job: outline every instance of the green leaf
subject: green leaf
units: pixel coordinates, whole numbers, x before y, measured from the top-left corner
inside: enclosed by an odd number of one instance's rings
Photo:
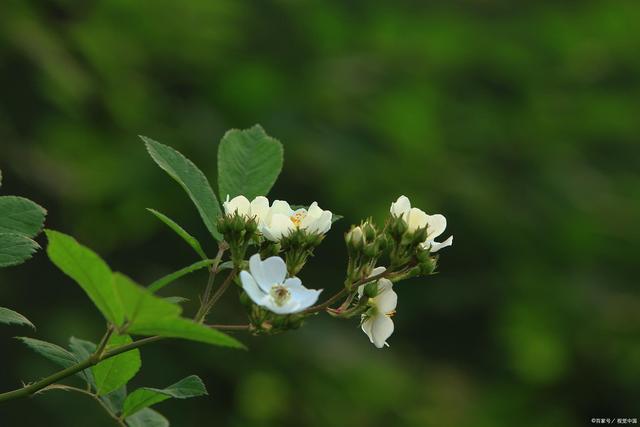
[[[16,233],[0,233],[0,267],[6,267],[20,264],[31,258],[32,256],[40,247],[35,241],[24,235]]]
[[[207,259],[207,256],[203,250],[199,241],[185,230],[182,227],[165,215],[153,209],[148,208],[146,209],[159,219],[166,225],[170,228],[188,244],[192,247],[197,254],[203,259]]]
[[[75,365],[80,362],[73,354],[58,345],[35,339],[26,337],[15,337],[20,340],[30,348],[51,361],[65,368]]]
[[[22,197],[12,196],[4,196],[0,198],[0,233],[19,233],[31,238],[39,234],[43,226],[46,214],[46,210],[31,200]]]
[[[129,427],[169,427],[169,421],[163,416],[159,413],[149,408],[146,408],[125,419],[126,422]]]
[[[249,129],[243,130],[234,129],[227,132],[223,137],[218,150],[219,193],[222,200],[228,196],[232,198],[239,195],[243,195],[251,200],[257,196],[266,195],[272,187],[281,171],[283,163],[283,147],[279,141],[267,135],[261,126],[256,125]]]
[[[146,137],[141,136],[146,145],[148,151],[155,162],[183,187],[195,205],[205,225],[215,239],[220,240],[223,239],[216,227],[216,220],[220,213],[220,205],[205,175],[188,159],[175,149],[152,140]]]
[[[96,386],[96,393],[101,396],[110,393],[126,384],[137,373],[141,366],[141,361],[139,349],[135,349],[105,360],[92,367],[92,371]],[[132,342],[131,336],[125,335],[113,335],[109,340],[106,351]]]
[[[221,332],[186,318],[168,318],[143,321],[138,321],[127,330],[132,334],[136,334],[146,336],[152,336],[157,335],[165,337],[185,339],[213,345],[235,348],[245,348],[244,345],[235,339]]]
[[[96,344],[89,341],[83,340],[73,337],[70,338],[69,347],[71,352],[79,362],[86,360],[94,354],[97,348]],[[96,387],[92,372],[90,368],[88,368],[78,373],[79,376],[89,385],[95,390]]]
[[[35,327],[32,322],[31,322],[24,316],[14,311],[4,307],[0,307],[0,323],[9,324],[13,324],[20,325],[29,326],[35,330]]]
[[[183,399],[205,395],[207,395],[206,389],[201,379],[197,376],[191,375],[164,389],[160,389],[144,387],[136,390],[128,396],[124,403],[123,416],[127,417],[143,409],[171,398]]]
[[[113,275],[109,267],[96,253],[81,245],[73,237],[51,230],[45,230],[49,241],[47,252],[52,262],[66,274],[75,280],[83,289],[108,321],[116,325],[122,325],[124,318],[123,310],[113,284]]]
[[[157,319],[168,318],[176,318],[180,316],[182,310],[180,306],[167,301],[150,293],[147,289],[137,284],[126,276],[120,273],[115,273],[113,277],[114,283],[123,305],[125,316],[129,324],[128,330],[131,331],[134,326],[140,322],[152,322]]]
[[[127,386],[123,384],[123,386],[108,394],[99,397],[102,402],[108,407],[110,411],[116,414],[120,414],[123,409],[124,402],[127,396]]]
[[[155,292],[178,279],[188,274],[198,270],[212,265],[214,261],[212,260],[202,260],[176,271],[157,280],[151,284],[148,288],[151,292]]]
[[[126,317],[129,322],[127,332],[134,335],[152,336],[157,335],[166,337],[186,339],[221,346],[237,348],[245,348],[242,344],[230,336],[188,319],[180,317],[182,310],[180,306],[167,301],[150,293],[148,289],[140,286],[124,275],[116,273],[113,278],[124,307]]]

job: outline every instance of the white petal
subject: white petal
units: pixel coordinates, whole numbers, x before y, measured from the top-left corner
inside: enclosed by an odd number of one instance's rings
[[[452,246],[453,242],[453,236],[451,236],[443,242],[439,243],[440,242],[431,241],[430,244],[430,253],[434,253],[445,247]]]
[[[389,317],[385,315],[379,315],[373,317],[373,323],[371,327],[371,331],[372,341],[374,345],[378,348],[383,348],[386,343],[386,341],[392,334],[394,330],[394,325],[393,320]]]
[[[300,279],[296,277],[285,279],[284,286],[290,291],[292,299],[296,300],[299,304],[298,311],[304,310],[312,305],[317,301],[322,290],[309,289],[303,286]]]
[[[397,296],[396,292],[392,288],[392,284],[389,280],[385,279],[381,279],[378,284],[379,288],[379,294],[375,298],[375,303],[377,308],[380,313],[387,314],[392,312],[396,309],[397,305]]]
[[[253,277],[249,272],[245,271],[241,271],[240,276],[242,286],[245,291],[254,303],[261,305],[263,302],[265,294],[259,288],[256,282]]]
[[[385,272],[387,267],[379,266],[375,268],[374,268],[371,273],[368,277],[370,278],[376,276]],[[366,284],[358,287],[358,296],[362,298]]]
[[[308,215],[315,217],[319,217],[323,212],[323,210],[319,208],[318,203],[314,201],[309,207],[308,211],[307,209]]]
[[[283,283],[287,272],[285,261],[281,257],[275,256],[270,257],[263,261],[260,261],[259,253],[250,258],[250,271],[260,287],[265,293],[269,293],[273,285]]]
[[[412,232],[419,228],[423,228],[428,225],[429,216],[425,212],[420,209],[416,208],[412,208],[409,212],[405,214],[405,221],[407,222],[409,231]]]
[[[319,217],[315,216],[313,216],[308,213],[304,215],[302,220],[299,225],[299,228],[305,230],[309,233],[316,233],[318,229],[318,221]]]
[[[248,199],[244,196],[240,195],[224,203],[224,207],[226,215],[230,215],[236,212],[240,215],[249,215],[250,211],[250,203]]]
[[[301,311],[303,310],[299,306],[298,302],[292,299],[283,305],[279,305],[274,302],[272,298],[270,298],[269,301],[265,307],[269,310],[277,314],[289,314]]]
[[[289,217],[293,214],[293,211],[290,206],[286,201],[276,200],[275,200],[272,205],[270,209],[270,215],[281,214],[286,216]]]
[[[428,216],[428,230],[427,228],[428,235],[428,239],[432,240],[436,238],[442,234],[445,230],[447,224],[446,219],[443,215],[439,214],[436,214]]]
[[[260,227],[260,231],[264,236],[267,239],[274,242],[277,242],[281,239],[275,235],[270,228],[265,225],[264,225]]]
[[[294,226],[293,222],[291,221],[289,217],[282,214],[276,214],[272,216],[268,229],[270,233],[274,238],[275,241],[279,241],[282,237],[288,235],[291,230],[293,230]]]
[[[361,327],[363,331],[369,338],[371,343],[374,343],[372,332],[372,328],[374,319],[373,317],[369,317],[362,321]],[[365,317],[364,315],[363,318]]]
[[[317,222],[317,231],[319,234],[323,234],[327,233],[330,229],[332,224],[332,213],[329,211],[325,210],[320,217]]]
[[[403,215],[403,214],[411,209],[411,205],[410,200],[405,196],[403,195],[398,198],[396,202],[392,203],[390,211],[394,216],[399,217]]]
[[[267,218],[269,211],[269,202],[267,198],[263,196],[257,196],[251,203],[251,215],[256,217],[259,224],[262,224]]]
[[[379,267],[374,268],[371,273],[369,277],[377,276],[378,275],[383,273],[386,271],[386,267],[381,266],[377,266]]]

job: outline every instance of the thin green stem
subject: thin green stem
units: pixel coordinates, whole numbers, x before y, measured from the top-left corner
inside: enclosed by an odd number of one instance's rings
[[[209,270],[209,274],[207,284],[204,291],[203,295],[201,298],[201,304],[199,309],[194,318],[197,321],[199,321],[205,317],[207,312],[207,307],[209,303],[213,286],[220,262],[225,252],[228,248],[227,242],[221,242],[216,256]]]
[[[208,313],[222,296],[228,288],[237,274],[239,269],[234,268],[229,274],[210,300],[206,310],[206,315]]]
[[[238,331],[249,330],[251,326],[249,324],[237,325],[233,325],[213,324],[209,324],[211,325],[206,325],[207,327],[222,331]]]
[[[141,347],[146,344],[158,341],[165,337],[154,336],[138,340],[133,342],[113,349],[105,352],[101,355],[94,354],[87,359],[77,364],[57,372],[34,383],[18,389],[0,394],[0,402],[29,396],[61,380],[71,376],[100,362],[128,351]]]
[[[346,287],[342,289],[328,300],[321,304],[311,307],[307,309],[302,312],[304,314],[310,314],[326,310],[328,308],[337,301],[343,296],[349,292]],[[356,289],[361,285],[375,281],[393,274],[394,273],[390,271],[386,271],[379,274],[362,279],[352,285],[351,284],[351,289]]]
[[[53,384],[38,391],[34,395],[48,391],[53,390],[71,391],[79,393],[90,397],[97,402],[112,419],[117,422],[120,427],[126,427],[124,421],[113,412],[111,410],[97,395],[86,390],[71,386],[60,384]]]

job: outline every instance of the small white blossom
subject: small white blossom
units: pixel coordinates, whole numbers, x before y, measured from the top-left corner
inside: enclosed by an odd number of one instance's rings
[[[453,244],[453,236],[451,236],[443,242],[436,242],[435,239],[445,231],[447,223],[445,217],[440,214],[429,215],[417,208],[412,208],[410,201],[406,196],[401,196],[391,205],[390,212],[397,217],[402,217],[408,226],[408,229],[411,233],[419,228],[427,227],[427,239],[422,243],[423,249],[429,249],[432,253]]]
[[[388,345],[387,340],[392,334],[394,330],[394,323],[392,319],[397,305],[397,295],[393,288],[393,283],[386,278],[382,278],[377,281],[377,292],[376,296],[368,300],[369,309],[361,318],[361,327],[363,331],[377,348],[382,348]],[[370,277],[378,275],[385,271],[385,267],[377,267],[373,271]],[[362,298],[364,291],[365,285],[361,285],[358,290],[358,294]]]
[[[222,204],[226,215],[233,215],[234,213],[249,218],[253,218],[257,221],[259,225],[263,223],[269,211],[269,202],[267,198],[263,196],[259,196],[250,202],[246,197],[241,195],[229,200],[229,195],[227,195],[226,201]]]
[[[298,277],[286,278],[287,270],[285,262],[282,258],[276,256],[268,258],[262,261],[259,254],[254,254],[249,261],[249,271],[241,271],[240,276],[243,288],[253,302],[277,314],[287,314],[299,312],[313,305],[317,300],[322,290],[306,289]]]
[[[265,237],[272,241],[278,241],[296,229],[306,230],[308,233],[321,234],[325,233],[331,228],[332,218],[332,213],[327,210],[323,210],[318,206],[317,202],[313,202],[308,210],[303,208],[294,211],[286,201],[275,200],[273,203],[266,216],[264,221],[261,225],[260,230]]]

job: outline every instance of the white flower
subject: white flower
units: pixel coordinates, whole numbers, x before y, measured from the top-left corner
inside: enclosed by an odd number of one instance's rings
[[[262,261],[259,254],[254,254],[249,261],[249,271],[241,271],[240,276],[243,289],[255,303],[277,314],[287,314],[299,312],[313,305],[317,300],[322,290],[314,290],[305,288],[298,277],[294,277],[285,279],[287,272],[286,264],[282,258],[275,256]]]
[[[229,195],[227,195],[226,201],[222,204],[226,215],[233,215],[234,213],[249,218],[255,218],[259,225],[264,222],[269,210],[269,202],[267,198],[263,196],[259,196],[250,202],[246,197],[241,195],[229,200]]]
[[[363,314],[361,320],[361,327],[372,343],[378,348],[382,348],[389,345],[386,341],[392,334],[394,330],[394,324],[392,319],[397,305],[397,295],[393,289],[393,284],[389,279],[382,278],[377,281],[378,291],[376,296],[367,300],[370,307],[366,314]],[[373,271],[370,277],[383,273],[386,269],[383,267],[377,267]],[[359,296],[362,297],[365,285],[361,285],[358,290]]]
[[[444,247],[451,246],[453,242],[453,236],[451,236],[443,242],[436,242],[435,239],[443,233],[447,226],[446,218],[440,214],[429,215],[417,208],[412,208],[410,201],[406,196],[401,196],[391,205],[390,212],[397,217],[402,217],[408,226],[408,230],[412,232],[419,228],[427,227],[427,239],[422,243],[423,249],[430,249],[430,252],[436,252]]]
[[[318,206],[317,202],[313,202],[308,210],[303,208],[294,211],[286,201],[275,200],[273,203],[266,216],[264,221],[261,225],[260,230],[267,239],[277,242],[294,230],[299,229],[315,234],[324,234],[331,228],[332,218],[332,213],[327,210],[323,210]]]

